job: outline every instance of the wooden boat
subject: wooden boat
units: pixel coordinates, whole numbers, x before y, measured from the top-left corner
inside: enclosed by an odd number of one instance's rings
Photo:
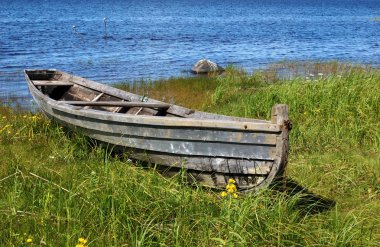
[[[288,136],[290,125],[288,118],[288,107],[282,104],[273,106],[271,121],[232,117],[196,111],[179,106],[150,99],[60,71],[56,70],[25,70],[25,76],[31,93],[41,110],[48,116],[67,126],[75,128],[91,138],[130,150],[131,158],[148,162],[173,169],[185,170],[188,175],[205,185],[222,188],[227,184],[229,178],[234,178],[240,191],[251,191],[268,186],[275,177],[283,174],[287,162],[288,150]]]

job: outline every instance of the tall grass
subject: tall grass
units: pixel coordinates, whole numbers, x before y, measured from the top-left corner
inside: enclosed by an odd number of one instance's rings
[[[257,75],[250,75],[232,70],[227,72],[227,76],[218,78],[218,85],[213,95],[213,105],[212,110],[223,114],[247,117],[270,119],[270,110],[273,105],[279,103],[289,104],[290,110],[290,116],[294,127],[291,133],[291,143],[294,150],[309,151],[334,149],[367,147],[367,151],[375,151],[380,149],[380,117],[379,113],[380,107],[380,73],[376,71],[352,71],[344,76],[334,75],[326,77],[319,76],[313,80],[305,80],[300,78],[268,84],[256,80]]]
[[[237,199],[220,197],[219,193],[200,187],[190,187],[184,183],[181,174],[171,178],[162,177],[153,166],[148,168],[130,162],[127,157],[113,156],[111,148],[95,146],[88,138],[64,129],[40,115],[24,112],[15,112],[8,107],[0,107],[0,246],[76,246],[80,237],[86,238],[92,246],[380,246],[380,221],[378,215],[380,208],[380,194],[379,123],[377,113],[379,109],[379,76],[378,72],[360,73],[356,72],[340,77],[335,75],[308,81],[299,79],[271,82],[258,72],[250,76],[242,70],[230,69],[225,76],[204,79],[209,84],[203,85],[192,79],[170,80],[171,88],[167,88],[164,82],[143,87],[164,94],[178,92],[173,98],[184,105],[226,114],[270,119],[270,109],[274,103],[288,103],[293,122],[292,146],[287,175],[314,192],[334,200],[337,204],[331,208],[308,199],[303,192],[284,193],[276,189],[267,189],[253,195],[240,195]],[[197,91],[197,97],[186,97],[186,90]]]
[[[135,81],[131,83],[129,82],[119,83],[115,86],[124,90],[151,98],[164,101],[173,104],[179,104],[196,109],[206,108],[217,84],[216,77],[209,77],[205,76],[203,77],[187,77],[169,78],[171,79],[153,81],[145,80]]]

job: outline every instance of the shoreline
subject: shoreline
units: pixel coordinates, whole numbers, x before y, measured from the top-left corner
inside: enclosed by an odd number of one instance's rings
[[[232,65],[228,65],[227,68],[232,68],[241,71],[247,75],[253,75],[259,73],[270,81],[282,81],[291,80],[299,77],[306,80],[312,80],[321,76],[341,75],[350,71],[351,70],[379,70],[380,66],[361,64],[350,63],[335,61],[280,61],[276,63],[269,64],[263,68],[254,69],[251,72],[246,70],[242,67]],[[0,104],[10,105],[17,108],[26,109],[33,109],[33,101],[23,77],[23,71],[18,72],[10,72],[8,76],[14,76],[7,79],[15,79],[15,77],[18,86],[14,85],[10,88],[3,86],[2,91],[0,94]],[[179,72],[179,76],[171,76],[164,78],[151,79],[149,78],[143,78],[132,80],[124,80],[113,82],[101,82],[115,86],[124,84],[136,85],[140,83],[145,84],[163,83],[175,80],[193,81],[198,79],[202,80],[205,78],[213,78],[208,75],[196,74],[191,73],[190,70]]]

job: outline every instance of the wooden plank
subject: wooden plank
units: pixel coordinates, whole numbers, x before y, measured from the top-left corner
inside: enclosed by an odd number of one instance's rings
[[[101,93],[99,94],[95,97],[95,98],[91,100],[91,102],[95,102],[99,100],[104,94],[105,93]],[[90,107],[91,106],[87,106],[83,107],[83,109],[89,109]]]
[[[82,106],[113,106],[132,107],[138,107],[157,108],[169,108],[170,106],[169,104],[161,103],[155,103],[137,102],[133,102],[113,101],[99,101],[95,102],[89,101],[59,101],[62,103],[71,105]]]
[[[210,120],[181,118],[160,116],[143,116],[139,115],[137,116],[129,114],[119,114],[102,111],[79,111],[76,109],[67,107],[65,104],[59,104],[65,102],[55,101],[52,105],[56,114],[62,115],[66,116],[66,121],[69,123],[74,124],[75,119],[92,118],[94,122],[109,121],[114,122],[108,124],[116,124],[118,125],[127,123],[129,124],[150,125],[170,127],[169,126],[180,128],[188,127],[192,129],[197,128],[203,128],[219,130],[221,129],[242,130],[245,132],[254,132],[277,133],[281,131],[281,129],[279,125],[267,123],[242,122],[226,121],[214,121]]]
[[[196,156],[219,157],[224,157],[228,158],[231,157],[243,159],[274,160],[276,152],[276,146],[254,145],[234,143],[206,142],[195,140],[196,141],[190,140],[156,139],[129,135],[124,135],[107,133],[87,129],[83,132],[92,138],[112,144],[134,148],[143,149],[149,151],[164,152],[179,155],[191,155]]]
[[[218,142],[233,143],[248,144],[271,145],[276,145],[278,133],[268,132],[251,131],[228,129],[222,129],[200,128],[196,126],[186,127],[163,125],[154,125],[138,123],[134,123],[129,121],[117,122],[110,119],[105,121],[93,118],[79,116],[75,117],[73,115],[58,111],[55,111],[55,117],[60,119],[75,126],[91,129],[95,131],[101,131],[109,133],[109,135],[132,135],[139,136],[143,138],[154,138],[180,140],[190,140],[208,142]],[[135,118],[138,116],[119,114],[123,117],[132,116]],[[141,118],[145,116],[140,116]]]
[[[92,100],[91,101],[91,102],[95,102],[99,100],[104,94],[103,92],[98,95]]]
[[[130,155],[132,158],[148,162],[155,164],[163,165],[171,167],[191,169],[197,171],[214,173],[213,172],[228,174],[262,175],[266,175],[270,172],[273,165],[273,161],[257,160],[251,160],[234,158],[208,157],[201,157],[183,156],[163,153],[153,152],[149,152],[141,150],[131,150]]]
[[[223,189],[225,189],[229,179],[232,178],[235,180],[238,187],[239,192],[247,193],[246,192],[256,191],[257,186],[267,179],[265,176],[259,175],[232,174],[217,173],[203,172],[191,170],[185,170],[181,176],[185,175],[185,182],[192,183],[196,182],[208,187]],[[165,169],[158,166],[159,170],[161,168],[163,175],[168,176],[174,176],[180,174],[184,170],[175,167],[173,168],[167,168]]]
[[[36,86],[73,86],[74,84],[74,83],[63,81],[55,81],[51,80],[53,81],[47,80],[33,80],[33,84]]]

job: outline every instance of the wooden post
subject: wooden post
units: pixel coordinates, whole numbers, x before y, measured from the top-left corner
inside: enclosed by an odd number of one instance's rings
[[[277,174],[279,179],[283,178],[282,179],[283,189],[285,192],[286,188],[286,168],[288,159],[289,147],[289,131],[291,127],[291,126],[288,115],[289,109],[287,105],[283,104],[278,104],[272,107],[272,117],[271,121],[273,124],[277,124],[281,126],[282,130],[281,136],[278,136],[278,143],[282,143],[283,147],[282,152],[277,154],[280,159],[278,164],[281,164],[278,168]]]
[[[289,110],[287,105],[285,104],[276,104],[272,109],[272,115],[271,122],[274,124],[284,125],[284,121],[288,121],[289,120],[288,116],[288,112]]]

